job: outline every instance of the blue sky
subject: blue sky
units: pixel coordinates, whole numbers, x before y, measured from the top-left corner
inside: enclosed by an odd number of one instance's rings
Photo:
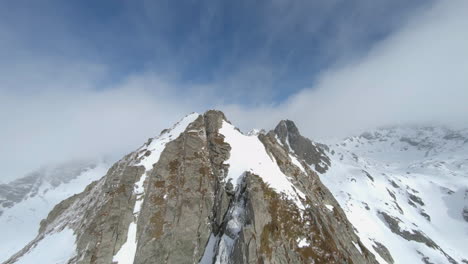
[[[285,1],[281,0],[269,1],[218,1],[214,0],[196,1],[183,0],[179,1],[21,1],[3,1],[0,5],[0,23],[11,34],[10,48],[2,50],[3,55],[13,60],[23,57],[29,59],[37,57],[61,61],[89,63],[106,66],[106,73],[99,77],[99,89],[110,89],[129,75],[150,71],[163,75],[187,89],[195,85],[204,85],[214,83],[229,83],[234,76],[243,76],[246,83],[234,84],[215,89],[213,93],[230,103],[255,104],[270,102],[277,103],[304,88],[312,85],[318,73],[341,60],[359,57],[377,42],[381,41],[395,30],[416,10],[428,6],[431,1],[335,1]]]
[[[232,122],[242,129],[261,128],[269,129],[285,118],[294,120],[304,135],[316,140],[333,137],[342,137],[380,126],[410,123],[465,127],[468,114],[468,40],[467,27],[468,0],[383,0],[340,0],[312,1],[308,0],[234,1],[207,0],[203,1],[105,1],[14,0],[0,2],[0,161],[3,171],[0,182],[15,178],[44,164],[103,155],[120,156],[131,151],[191,111],[202,112],[213,108],[223,110]]]

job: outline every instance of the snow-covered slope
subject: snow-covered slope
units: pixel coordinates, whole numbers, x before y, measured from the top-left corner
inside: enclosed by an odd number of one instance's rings
[[[267,152],[260,139],[253,133],[245,135],[236,129],[233,125],[224,121],[219,133],[225,136],[225,141],[231,146],[231,150],[229,160],[225,163],[233,164],[230,168],[226,181],[231,181],[235,186],[241,182],[244,172],[248,171],[262,177],[263,181],[276,190],[285,194],[302,209],[301,199],[305,199],[305,195],[298,190],[294,188],[294,186],[287,177],[280,169],[276,162]],[[302,166],[297,162],[297,167],[302,168]],[[293,160],[296,159],[292,156]]]
[[[0,186],[0,262],[10,257],[6,263],[185,263],[325,263],[468,263],[468,131],[455,131],[436,127],[403,127],[379,129],[337,142],[316,143],[302,136],[292,120],[283,120],[273,131],[253,131],[245,135],[228,121],[221,111],[209,111],[202,115],[192,113],[117,162],[109,169],[106,163],[79,163],[44,169],[9,184]]]
[[[45,167],[24,177],[7,184],[0,185],[0,262],[2,262],[21,249],[36,236],[38,231],[41,220],[46,218],[48,214],[56,204],[76,193],[83,191],[86,186],[104,175],[110,165],[104,161],[74,161],[58,165]],[[34,252],[41,254],[39,249]],[[59,241],[63,240],[59,235]]]
[[[329,188],[342,207],[364,245],[376,255],[380,263],[406,263],[468,263],[468,131],[457,131],[436,127],[395,127],[368,132],[356,137],[351,137],[337,143],[330,143],[328,155],[331,159],[331,166],[321,177],[322,182]]]
[[[291,134],[292,121],[285,134],[273,131],[243,134],[228,121],[222,112],[211,110],[202,115],[191,114],[175,125],[114,164],[102,178],[87,186],[83,192],[72,196],[57,204],[42,222],[37,236],[17,253],[12,255],[5,263],[32,263],[36,260],[42,263],[94,263],[98,264],[119,263],[286,263],[360,263],[377,264],[374,256],[363,246],[340,206],[320,180],[318,175],[306,166],[315,161],[323,162],[323,166],[313,168],[327,169],[329,160],[309,141],[300,136]],[[290,147],[299,146],[305,141],[309,146],[299,149],[304,152],[290,153]],[[49,252],[57,244],[61,245],[55,252]]]
[[[76,254],[75,249],[75,236],[72,229],[65,229],[55,233],[46,236],[37,246],[31,249],[29,253],[22,258],[17,261],[16,264],[48,263],[52,264],[56,264],[65,263]]]

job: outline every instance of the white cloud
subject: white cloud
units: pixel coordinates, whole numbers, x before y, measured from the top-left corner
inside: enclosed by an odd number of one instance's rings
[[[0,156],[3,166],[1,180],[6,181],[19,176],[47,163],[64,161],[74,158],[96,157],[106,154],[112,154],[116,159],[144,143],[147,138],[158,135],[161,130],[172,125],[176,121],[188,113],[196,110],[197,106],[196,96],[177,98],[177,94],[170,94],[166,90],[171,88],[164,82],[152,75],[131,78],[111,90],[76,89],[62,90],[46,90],[26,96],[22,93],[18,94],[8,94],[4,93],[0,95],[2,129],[0,131]]]
[[[225,111],[229,119],[242,128],[271,128],[281,119],[289,118],[296,121],[304,134],[312,138],[331,136],[342,136],[380,125],[410,122],[426,122],[465,125],[468,114],[468,37],[466,30],[468,26],[468,2],[463,0],[435,2],[432,8],[421,11],[399,30],[378,44],[363,57],[345,62],[323,72],[314,85],[288,98],[284,103],[250,106],[227,104],[225,96],[219,92],[228,87],[234,90],[237,85],[248,92],[249,84],[256,83],[254,76],[259,73],[264,85],[269,85],[274,77],[267,67],[250,70],[247,64],[244,71],[203,86],[181,86],[177,81],[149,72],[126,77],[121,81],[105,89],[97,89],[110,70],[104,66],[79,62],[67,62],[35,57],[17,63],[12,59],[7,63],[0,63],[0,124],[0,159],[2,163],[2,174],[0,181],[7,181],[46,163],[78,157],[86,157],[110,153],[119,156],[138,147],[149,137],[154,136],[189,112],[215,108]],[[242,92],[241,96],[250,94]]]
[[[258,119],[264,125],[273,126],[279,118],[287,117],[297,121],[305,134],[312,137],[342,136],[378,126],[402,123],[435,123],[466,126],[468,114],[468,48],[467,20],[468,2],[461,0],[436,2],[433,7],[422,11],[399,30],[370,50],[366,56],[337,68],[333,68],[324,72],[312,88],[303,90],[278,106],[266,106],[255,109],[244,109],[234,106],[227,107],[227,112],[232,113],[234,119],[244,127],[255,126]]]

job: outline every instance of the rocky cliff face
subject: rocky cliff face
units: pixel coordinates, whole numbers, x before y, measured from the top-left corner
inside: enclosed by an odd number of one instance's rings
[[[313,167],[317,172],[323,173],[327,171],[330,165],[330,160],[324,151],[329,148],[325,145],[313,142],[309,139],[302,136],[293,121],[289,120],[282,120],[271,133],[274,133],[281,143],[285,146],[287,150],[292,152],[296,154],[299,158],[303,159],[308,165]]]
[[[377,263],[373,255],[363,246],[339,205],[310,166],[317,170],[325,170],[329,164],[321,149],[303,138],[291,121],[282,121],[275,130],[265,134],[245,136],[227,121],[223,113],[216,111],[209,111],[202,115],[192,114],[186,117],[171,129],[163,131],[160,136],[152,139],[134,152],[129,154],[112,166],[105,177],[91,184],[81,193],[71,197],[58,204],[41,224],[38,236],[22,250],[10,258],[6,263],[20,263],[60,233],[69,230],[73,231],[74,244],[69,257],[62,258],[62,263],[136,263],[341,263]]]

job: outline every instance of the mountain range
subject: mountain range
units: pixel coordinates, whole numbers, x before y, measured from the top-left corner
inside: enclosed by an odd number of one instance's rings
[[[230,263],[468,263],[468,131],[438,127],[402,126],[381,128],[341,140],[331,140],[319,143],[303,137],[292,120],[282,120],[272,131],[256,130],[243,134],[220,111],[210,110],[203,114],[192,113],[110,166],[109,161],[76,161],[42,169],[10,183],[0,185],[0,261],[11,263]]]

